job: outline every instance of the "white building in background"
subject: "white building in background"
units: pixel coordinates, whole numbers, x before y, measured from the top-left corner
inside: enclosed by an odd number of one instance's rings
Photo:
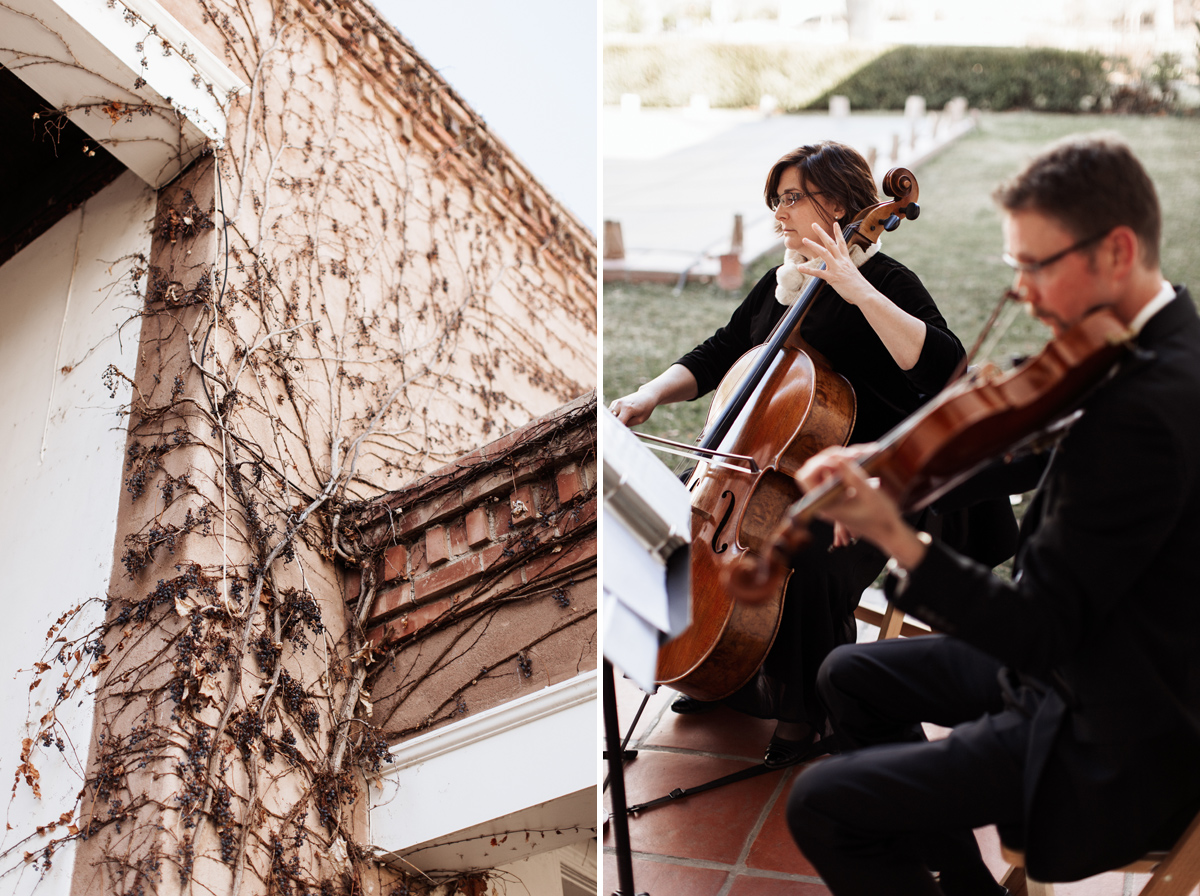
[[[1043,45],[1074,49],[1091,49],[1136,57],[1174,51],[1187,61],[1196,55],[1198,0],[1011,0],[1003,4],[964,3],[957,0],[846,0],[834,4],[813,0],[605,0],[605,33],[656,33],[666,30],[712,35],[722,40],[769,41],[813,35],[825,40],[836,39],[891,43],[1016,46]]]

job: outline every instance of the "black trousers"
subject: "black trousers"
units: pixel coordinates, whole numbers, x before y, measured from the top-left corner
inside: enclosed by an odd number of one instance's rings
[[[754,717],[807,723],[821,733],[826,729],[826,713],[816,687],[818,671],[825,658],[838,646],[855,642],[856,628],[853,613],[864,590],[876,579],[887,559],[867,541],[829,551],[833,536],[832,527],[819,521],[811,527],[813,543],[798,557],[787,587],[779,630],[764,663],[746,685],[722,702],[727,706]]]
[[[817,681],[834,729],[848,750],[808,768],[798,778],[788,802],[788,823],[797,844],[836,896],[989,896],[1002,892],[983,862],[971,828],[993,823],[1018,831],[1022,814],[1023,763],[1028,735],[1028,707],[1002,685],[1000,663],[956,639],[934,635],[839,647],[824,662]],[[954,729],[946,739],[927,741],[919,724],[922,720]]]

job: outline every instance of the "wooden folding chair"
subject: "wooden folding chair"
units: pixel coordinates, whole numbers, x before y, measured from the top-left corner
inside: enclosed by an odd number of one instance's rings
[[[1152,873],[1151,878],[1140,891],[1139,896],[1188,896],[1200,881],[1200,814],[1198,814],[1169,852],[1149,852],[1141,860],[1113,870],[1132,873]],[[1029,879],[1024,872],[1024,853],[1001,845],[1002,857],[1012,865],[1000,883],[1009,889],[1012,896],[1053,896],[1053,885]]]
[[[907,621],[904,613],[889,601],[886,610],[882,612],[862,605],[856,607],[854,615],[859,620],[879,628],[878,640],[893,638],[901,636],[909,637],[918,635],[929,634],[929,629],[920,626]]]
[[[909,622],[904,612],[888,601],[883,611],[859,603],[854,612],[856,619],[879,628],[878,640],[893,638],[901,636],[910,637],[930,634],[931,629],[923,624]]]

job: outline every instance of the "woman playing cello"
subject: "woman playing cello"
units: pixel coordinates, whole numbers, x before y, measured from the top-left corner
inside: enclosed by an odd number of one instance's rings
[[[848,248],[841,228],[878,199],[870,166],[856,150],[835,142],[799,147],[781,158],[768,173],[764,194],[787,250],[784,263],[766,274],[753,288],[724,327],[634,393],[615,400],[609,408],[624,425],[643,423],[658,405],[694,399],[711,391],[742,355],[762,343],[814,275],[829,284],[815,299],[801,327],[801,337],[852,384],[858,407],[849,442],[876,440],[943,387],[965,352],[916,274],[880,252],[878,243]],[[789,582],[778,636],[757,674],[722,704],[757,717],[778,720],[763,761],[770,767],[782,767],[820,754],[826,729],[825,713],[813,689],[817,667],[833,648],[856,639],[853,612],[864,589],[874,581],[887,559],[867,542],[858,542],[822,523],[813,529],[814,549],[803,553]],[[682,695],[671,706],[678,713],[700,712],[714,706]]]

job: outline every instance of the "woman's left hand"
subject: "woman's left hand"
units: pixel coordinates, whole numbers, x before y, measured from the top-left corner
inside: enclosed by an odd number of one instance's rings
[[[810,271],[817,277],[830,284],[843,300],[858,308],[883,343],[900,369],[904,371],[911,370],[919,361],[926,337],[926,323],[902,309],[877,290],[863,275],[852,259],[841,229],[835,226],[832,236],[814,221],[812,226],[816,239],[804,238],[803,245],[810,259],[821,258],[825,263],[825,269]]]
[[[847,302],[856,305],[869,294],[876,292],[861,273],[851,257],[840,227],[834,226],[832,235],[824,230],[819,224],[814,222],[812,226],[816,239],[804,238],[803,243],[810,258],[821,258],[825,263],[825,270],[812,271],[816,276],[830,284]]]

